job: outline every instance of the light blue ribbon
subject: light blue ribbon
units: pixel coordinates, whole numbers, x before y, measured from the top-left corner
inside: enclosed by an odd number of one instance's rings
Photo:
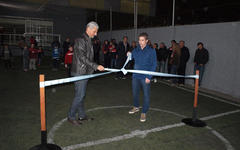
[[[117,69],[105,68],[105,71],[110,71],[108,72],[101,73],[88,75],[83,75],[75,77],[60,79],[52,80],[41,82],[40,83],[40,87],[43,87],[55,85],[72,82],[83,80],[100,76],[113,73],[122,71],[125,76],[128,73],[133,73],[149,75],[155,76],[166,77],[174,77],[189,78],[193,78],[197,79],[200,77],[197,75],[188,75],[184,76],[180,75],[170,74],[158,72],[147,71],[143,70],[131,70],[125,69],[125,67],[131,59],[131,53],[129,53],[126,61],[122,69]]]

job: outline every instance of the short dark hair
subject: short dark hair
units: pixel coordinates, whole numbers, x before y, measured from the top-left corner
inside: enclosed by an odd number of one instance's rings
[[[140,33],[138,37],[145,37],[146,40],[148,40],[148,34],[145,32],[141,33]]]
[[[175,40],[170,41],[176,43],[176,40]]]
[[[203,47],[203,43],[202,42],[199,42],[198,41],[197,46],[202,45]]]
[[[186,42],[182,40],[178,41],[181,42],[185,43]]]
[[[128,36],[123,36],[123,39],[126,38],[128,39]]]

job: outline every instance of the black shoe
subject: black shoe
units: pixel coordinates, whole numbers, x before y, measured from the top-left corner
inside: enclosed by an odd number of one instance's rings
[[[91,121],[95,119],[93,118],[83,117],[85,118],[79,118],[78,120],[82,122],[83,121]]]
[[[69,122],[73,125],[77,126],[82,124],[82,123],[76,120],[73,120],[68,118],[68,122]]]

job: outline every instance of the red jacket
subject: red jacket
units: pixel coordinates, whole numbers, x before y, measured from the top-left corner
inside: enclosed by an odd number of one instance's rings
[[[29,57],[30,59],[33,58],[37,59],[38,54],[38,50],[34,48],[29,48]]]
[[[68,51],[65,56],[65,64],[72,64],[73,51],[68,50]]]

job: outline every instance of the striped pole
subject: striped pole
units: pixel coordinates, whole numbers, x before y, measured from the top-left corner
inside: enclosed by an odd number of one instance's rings
[[[201,120],[197,119],[197,114],[198,98],[199,83],[199,69],[198,71],[197,69],[196,74],[198,77],[198,78],[195,79],[195,89],[194,96],[193,111],[192,118],[186,118],[182,119],[182,123],[183,122],[187,125],[195,127],[205,127],[206,125],[206,123]]]
[[[29,149],[30,150],[63,150],[58,145],[52,144],[47,144],[47,136],[46,119],[46,108],[45,103],[46,105],[45,100],[45,81],[44,76],[42,73],[40,76],[39,74],[39,78],[40,94],[40,111],[41,127],[41,144],[35,146]]]
[[[39,75],[40,87],[40,110],[41,126],[41,142],[42,144],[46,144],[47,142],[47,138],[46,123],[46,114],[45,99],[45,88],[44,84],[43,84],[45,80],[44,79],[44,75],[40,74],[42,75]]]

